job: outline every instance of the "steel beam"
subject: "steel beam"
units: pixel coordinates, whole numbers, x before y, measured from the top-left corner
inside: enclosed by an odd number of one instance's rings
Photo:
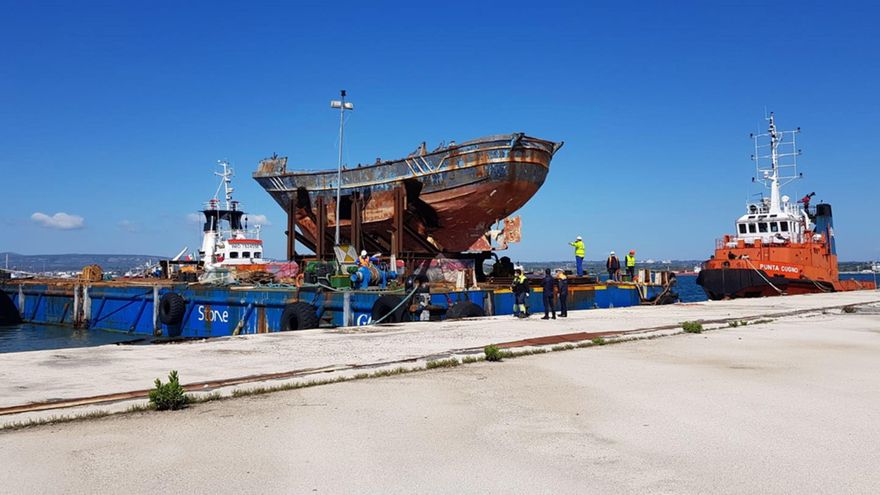
[[[296,216],[297,212],[296,199],[295,197],[290,197],[287,212],[287,260],[290,261],[294,260],[296,253],[295,246],[296,248]]]

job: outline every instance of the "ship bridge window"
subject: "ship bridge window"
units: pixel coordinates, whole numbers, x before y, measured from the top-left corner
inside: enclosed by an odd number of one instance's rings
[[[788,232],[789,230],[789,222],[781,222],[780,226],[782,232]]]
[[[253,258],[259,258],[257,259],[261,258],[261,252],[257,251],[259,252],[254,252]]]
[[[242,252],[242,258],[250,258],[250,252],[246,251]]]
[[[229,253],[230,260],[231,259],[235,259],[239,258],[239,254],[237,251],[233,251]]]
[[[739,232],[740,234],[744,234],[748,231],[747,230],[746,224],[740,224],[738,226]]]
[[[773,233],[775,233],[779,231],[779,229],[778,222],[771,222],[770,225],[770,231]]]
[[[759,233],[767,233],[768,231],[768,227],[766,222],[760,222],[759,221],[758,226]]]
[[[748,225],[748,229],[749,233],[756,233],[756,224],[752,223],[751,223],[749,224]]]

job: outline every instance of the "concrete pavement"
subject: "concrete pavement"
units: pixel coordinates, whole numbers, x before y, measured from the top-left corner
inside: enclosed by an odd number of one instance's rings
[[[533,356],[379,379],[365,380],[197,405],[181,412],[135,414],[0,433],[0,447],[4,454],[0,485],[9,493],[182,492],[255,493],[800,493],[876,493],[880,478],[876,465],[880,450],[880,307],[874,306],[849,314],[834,311],[800,314],[757,325]]]
[[[151,388],[154,378],[164,378],[171,369],[179,370],[182,383],[189,383],[306,369],[327,369],[341,372],[354,366],[370,366],[383,362],[407,360],[424,360],[426,356],[445,355],[494,343],[574,332],[630,331],[668,325],[677,326],[683,321],[760,317],[880,301],[880,291],[853,292],[657,306],[648,306],[571,312],[569,318],[546,322],[536,318],[518,320],[508,316],[459,321],[415,323],[388,326],[252,335],[170,345],[110,346],[4,354],[0,364],[0,407],[93,396]],[[122,410],[130,404],[117,402],[78,408],[0,416],[0,424],[53,415],[102,410]],[[303,380],[301,376],[287,380]]]

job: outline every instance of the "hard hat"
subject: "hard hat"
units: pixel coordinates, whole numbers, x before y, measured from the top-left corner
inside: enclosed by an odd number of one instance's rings
[[[514,268],[515,271],[524,271],[523,267],[520,265],[516,265]]]
[[[610,255],[614,255],[616,253],[612,250],[610,253]]]
[[[367,256],[367,252],[366,250],[362,250],[360,254],[362,257]]]
[[[576,240],[582,240],[582,238],[579,234],[576,238]]]

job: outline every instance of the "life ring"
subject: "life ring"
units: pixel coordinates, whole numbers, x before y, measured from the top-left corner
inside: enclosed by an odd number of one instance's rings
[[[180,294],[169,292],[160,297],[158,315],[161,322],[167,325],[175,325],[181,323],[184,316],[186,305],[186,301]]]

